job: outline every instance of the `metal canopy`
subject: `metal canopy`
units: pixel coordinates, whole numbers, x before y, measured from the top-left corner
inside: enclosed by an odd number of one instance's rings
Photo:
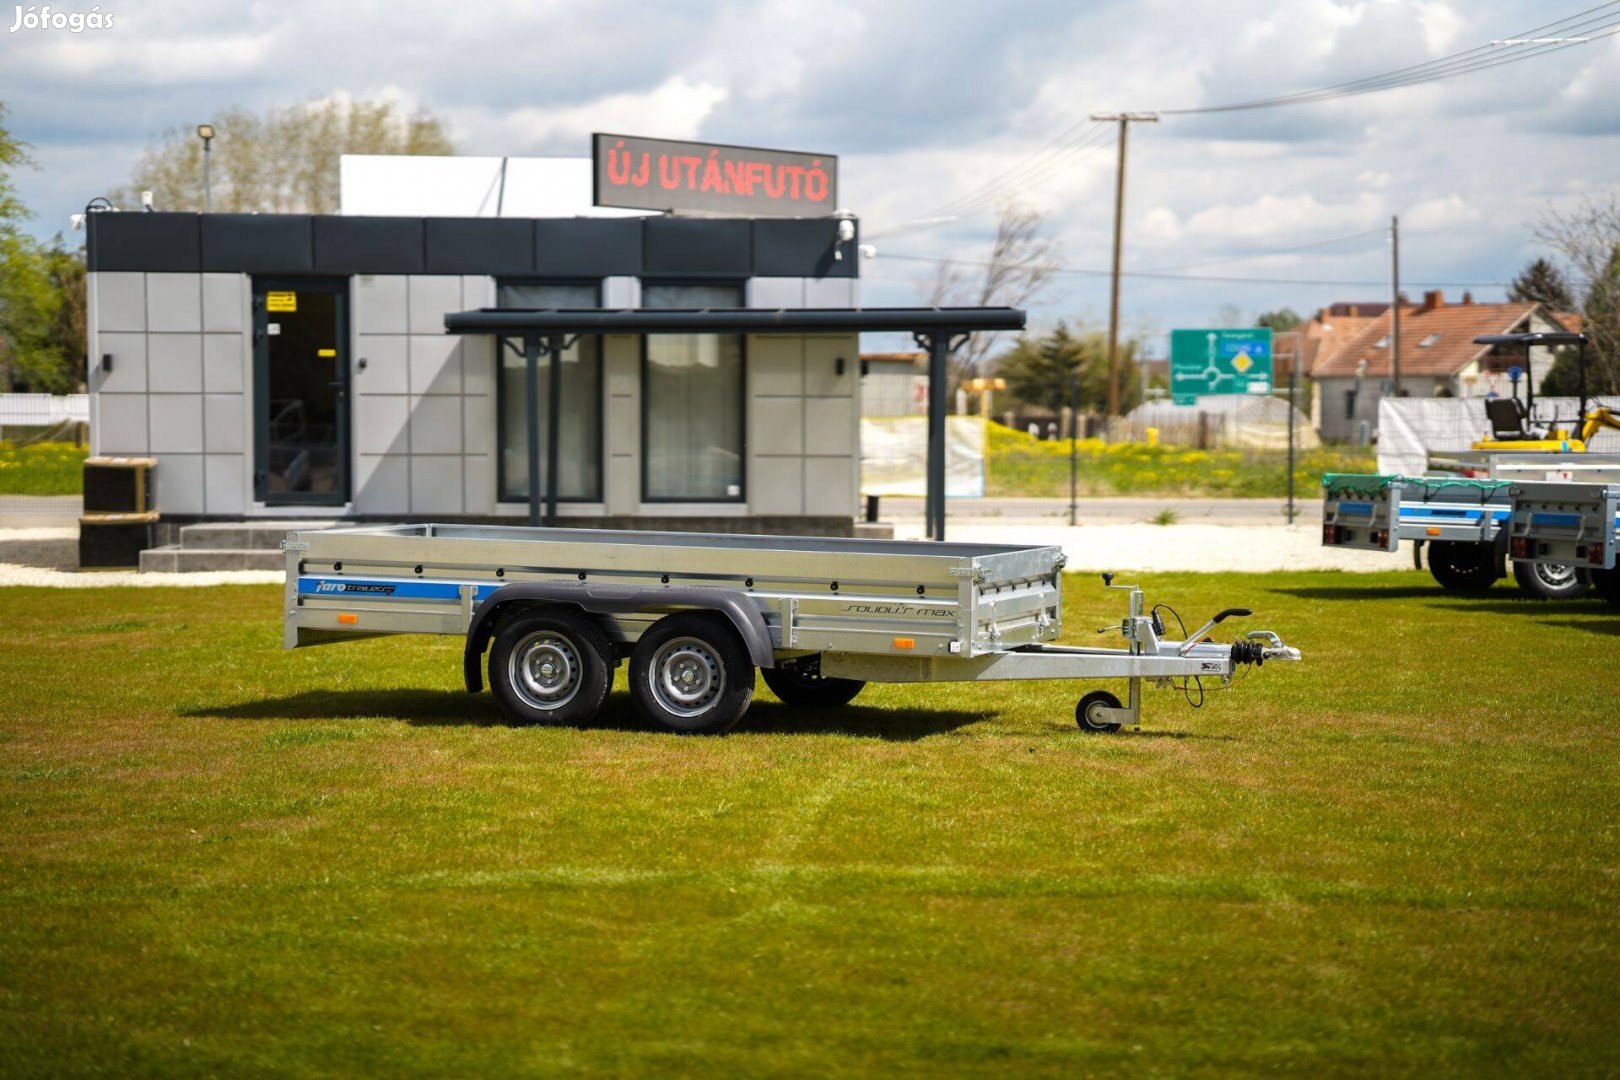
[[[1024,329],[1025,311],[1008,307],[916,307],[912,308],[547,309],[485,308],[445,314],[445,328],[451,334],[495,334],[523,338],[527,373],[530,524],[541,524],[538,416],[538,359],[542,353],[561,354],[571,337],[582,334],[888,332],[908,332],[929,355],[928,446],[926,516],[930,539],[945,540],[945,426],[948,356],[973,333]],[[545,525],[556,525],[557,497],[556,491],[561,363],[549,365],[548,481],[545,490]]]

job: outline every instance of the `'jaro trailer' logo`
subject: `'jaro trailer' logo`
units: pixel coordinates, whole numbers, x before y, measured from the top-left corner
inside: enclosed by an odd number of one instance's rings
[[[66,30],[72,33],[81,33],[87,30],[112,29],[115,17],[113,13],[103,13],[99,5],[87,12],[73,12],[53,11],[50,5],[25,7],[17,5],[9,32],[15,33],[21,30]]]

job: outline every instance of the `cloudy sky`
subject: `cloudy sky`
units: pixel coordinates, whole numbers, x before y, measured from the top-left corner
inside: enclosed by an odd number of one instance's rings
[[[1042,212],[1069,268],[1108,267],[1114,149],[1107,141],[1047,155],[933,228],[882,236],[980,189],[1050,143],[1085,135],[1091,111],[1173,109],[1266,97],[1386,72],[1514,35],[1593,6],[1592,0],[1134,0],[1036,0],[1003,4],[877,0],[479,2],[108,0],[112,30],[0,32],[0,91],[13,133],[31,142],[40,169],[19,178],[40,235],[56,233],[87,199],[122,181],[145,142],[167,127],[193,125],[228,105],[264,106],[335,94],[396,97],[446,116],[462,153],[580,156],[594,129],[838,153],[844,204],[858,212],[880,255],[863,266],[866,304],[914,302],[936,256],[982,257],[1002,191]],[[1332,300],[1386,297],[1388,217],[1402,216],[1403,279],[1489,299],[1537,250],[1530,231],[1545,207],[1607,190],[1620,176],[1620,35],[1543,58],[1427,85],[1291,108],[1171,118],[1132,130],[1127,225],[1127,268],[1204,276],[1289,279],[1287,284],[1130,278],[1124,295],[1126,323],[1147,330],[1208,323],[1229,304],[1249,315],[1286,304],[1305,312]],[[1107,278],[1069,273],[1034,308],[1038,320],[1105,316]],[[9,31],[17,11],[6,3],[0,16]],[[1257,254],[1329,240],[1300,252]]]

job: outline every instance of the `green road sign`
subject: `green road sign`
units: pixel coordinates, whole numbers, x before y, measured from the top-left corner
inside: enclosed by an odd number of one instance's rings
[[[1171,331],[1170,374],[1172,400],[1178,404],[1195,404],[1200,396],[1228,394],[1269,394],[1272,389],[1272,331],[1268,328],[1247,329],[1188,329]]]

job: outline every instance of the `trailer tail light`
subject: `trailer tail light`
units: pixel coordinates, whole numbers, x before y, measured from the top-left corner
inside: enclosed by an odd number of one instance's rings
[[[1511,538],[1511,555],[1516,559],[1529,559],[1533,553],[1533,546],[1530,538],[1521,536]]]
[[[1371,541],[1375,547],[1388,548],[1389,535],[1388,530],[1374,530],[1371,534]]]
[[[337,623],[344,625],[358,625],[358,615],[353,613],[339,613],[337,616]]]
[[[1329,546],[1335,545],[1339,542],[1338,538],[1339,530],[1338,526],[1331,524],[1324,524],[1323,529],[1322,544]]]
[[[1587,555],[1589,564],[1600,567],[1604,566],[1604,551],[1602,545],[1594,545],[1588,551]]]

